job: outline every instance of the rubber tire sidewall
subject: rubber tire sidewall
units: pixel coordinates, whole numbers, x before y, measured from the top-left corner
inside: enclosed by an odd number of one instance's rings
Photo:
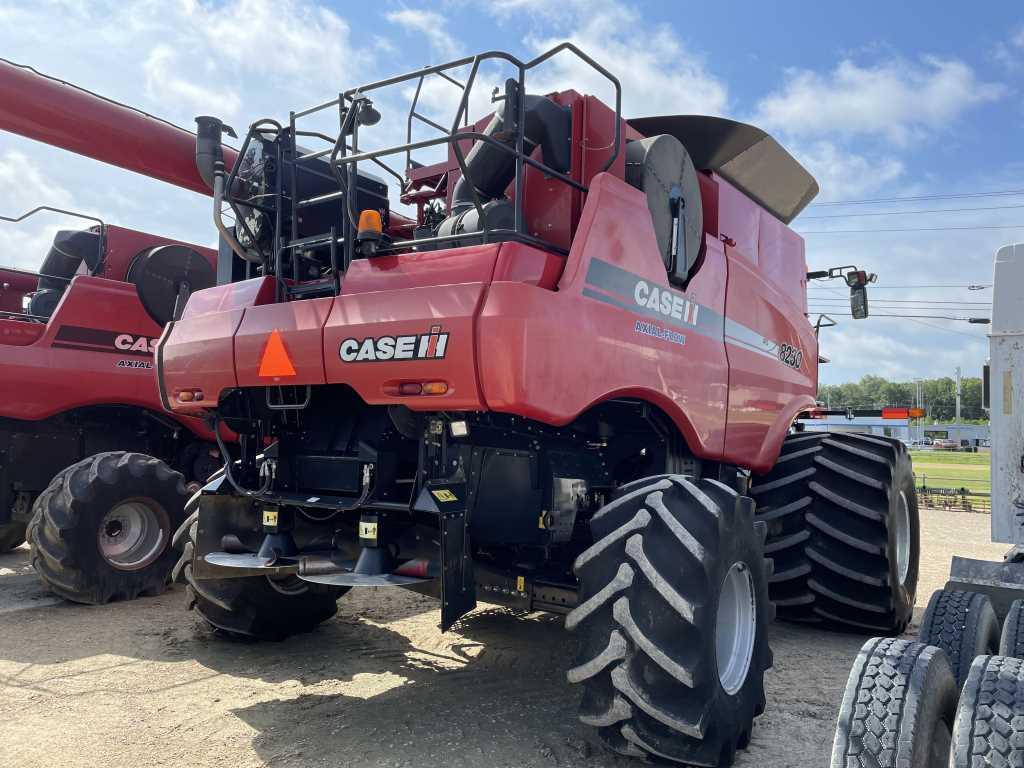
[[[893,634],[901,634],[912,620],[916,596],[920,565],[920,519],[912,463],[907,449],[900,444],[893,470],[893,483],[889,503],[889,517],[887,523],[890,581],[897,625]],[[898,515],[900,492],[906,495],[908,510],[910,543],[909,552],[909,563],[906,580],[900,583],[896,543],[897,543],[897,527],[894,523]]]
[[[67,560],[55,576],[71,576],[78,580],[79,588],[68,590],[49,577],[47,572],[54,567],[50,562],[41,563],[37,570],[53,591],[70,601],[97,605],[118,599],[132,599],[141,594],[155,594],[163,591],[177,556],[171,545],[172,535],[184,520],[184,503],[187,499],[182,476],[157,459],[139,454],[113,452],[90,457],[64,470],[38,499],[32,517],[40,517],[35,536],[57,540],[67,552]],[[160,506],[167,520],[162,552],[151,563],[137,570],[123,570],[112,565],[100,552],[98,534],[104,516],[117,505],[133,498]],[[114,482],[101,478],[89,482],[93,464],[118,458]],[[161,465],[152,472],[134,473],[128,467],[136,461],[156,461]],[[33,542],[34,547],[46,547],[45,542]],[[42,501],[49,502],[49,511],[42,508]],[[58,513],[67,519],[54,519]]]

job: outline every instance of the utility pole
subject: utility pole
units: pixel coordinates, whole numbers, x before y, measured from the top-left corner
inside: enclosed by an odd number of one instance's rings
[[[961,418],[961,369],[958,365],[955,370],[955,394],[956,400],[955,423],[959,425]]]

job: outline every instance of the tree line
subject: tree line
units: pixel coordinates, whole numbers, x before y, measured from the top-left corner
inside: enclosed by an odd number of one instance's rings
[[[917,402],[918,382],[893,382],[879,376],[865,375],[860,381],[834,385],[823,385],[819,387],[818,400],[830,408],[855,408],[912,407],[920,405],[926,410],[925,422],[944,422],[953,421],[956,411],[956,387],[954,378],[948,377],[920,380],[921,402]],[[961,382],[961,421],[987,424],[988,418],[982,407],[982,380],[976,377],[962,377]]]

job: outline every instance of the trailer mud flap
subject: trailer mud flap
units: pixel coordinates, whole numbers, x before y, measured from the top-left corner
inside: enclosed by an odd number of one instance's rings
[[[466,487],[464,483],[430,483],[422,489],[414,508],[420,511],[430,512],[438,515],[440,531],[441,589],[441,629],[446,632],[460,618],[476,606],[475,582],[466,514]]]

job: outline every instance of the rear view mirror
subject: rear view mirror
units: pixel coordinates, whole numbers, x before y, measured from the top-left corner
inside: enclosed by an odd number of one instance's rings
[[[869,309],[866,285],[855,285],[850,287],[850,300],[851,314],[853,319],[866,319],[869,315]]]

